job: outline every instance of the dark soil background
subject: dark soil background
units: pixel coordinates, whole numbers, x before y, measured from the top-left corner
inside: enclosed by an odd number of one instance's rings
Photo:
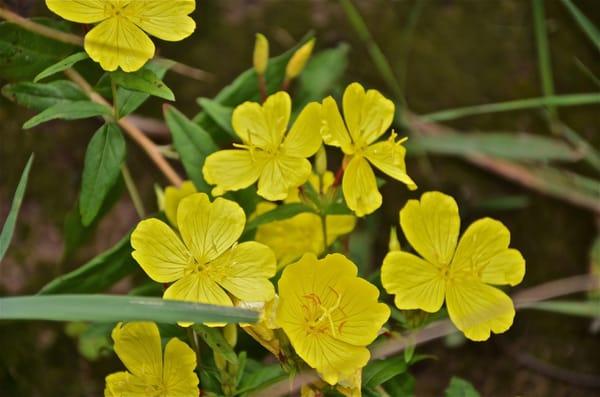
[[[396,70],[407,64],[406,95],[410,108],[420,114],[454,107],[541,96],[530,1],[515,0],[427,0],[407,51],[403,33],[415,1],[356,1],[374,37]],[[77,200],[85,146],[98,125],[96,121],[52,122],[25,132],[19,127],[34,114],[0,97],[0,219],[4,219],[22,169],[31,151],[36,157],[12,246],[0,267],[0,295],[33,294],[54,277],[75,268],[120,239],[136,222],[135,210],[125,194],[99,226],[94,236],[69,263],[62,263],[64,219]],[[385,255],[389,226],[397,223],[398,211],[407,199],[432,188],[454,195],[462,208],[464,226],[485,214],[502,220],[512,231],[512,244],[527,258],[527,275],[518,289],[589,271],[589,249],[598,231],[592,213],[520,187],[457,159],[430,157],[425,161],[411,156],[407,169],[419,184],[419,192],[410,195],[402,185],[389,183],[384,188],[384,206],[374,218],[381,232],[374,243],[377,262]],[[519,311],[512,330],[483,344],[439,341],[417,348],[418,353],[435,355],[437,359],[424,361],[413,368],[418,396],[440,396],[453,374],[471,381],[483,396],[600,396],[600,389],[586,388],[577,373],[600,376],[600,337],[590,332],[590,320],[541,312]],[[165,80],[178,97],[176,106],[191,117],[199,110],[195,98],[212,96],[239,73],[250,66],[255,32],[263,32],[271,41],[272,54],[286,50],[311,29],[316,31],[318,50],[346,42],[351,45],[349,68],[343,83],[357,81],[390,94],[337,1],[318,0],[261,1],[199,0],[194,16],[199,27],[194,35],[183,43],[159,43],[162,54],[215,74],[212,82],[198,82],[170,73]],[[0,396],[102,396],[105,375],[122,367],[113,354],[90,363],[78,354],[76,341],[65,335],[63,324],[36,322],[0,322]],[[589,92],[599,88],[577,67],[577,59],[599,77],[600,65],[598,53],[557,0],[545,1],[557,93]],[[523,131],[550,134],[539,111],[531,110],[464,118],[448,124],[463,131]],[[595,146],[600,147],[598,107],[584,106],[559,109],[560,118]],[[166,183],[138,147],[128,144],[128,163],[149,208],[154,204],[153,182]],[[484,205],[487,200],[513,195],[525,200],[523,207],[496,211]],[[590,19],[600,26],[600,1],[580,0],[575,3]],[[42,1],[11,1],[32,15],[49,15]],[[161,101],[146,104],[142,113],[161,119]],[[572,169],[593,176],[591,169],[579,164]],[[116,286],[113,292],[126,292],[128,280]],[[569,382],[559,379],[566,369]]]

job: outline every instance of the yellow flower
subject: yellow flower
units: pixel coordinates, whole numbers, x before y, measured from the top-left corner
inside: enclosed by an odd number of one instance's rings
[[[184,181],[180,187],[173,186],[169,186],[165,189],[164,198],[164,211],[167,218],[169,222],[173,227],[177,227],[177,209],[181,200],[197,192],[195,185],[190,181]]]
[[[309,104],[304,108],[287,134],[286,132],[291,112],[291,99],[285,91],[269,96],[263,105],[252,102],[246,102],[235,108],[232,117],[232,126],[244,144],[233,144],[239,149],[219,151],[207,156],[203,170],[204,178],[209,184],[217,185],[213,190],[213,195],[220,195],[227,191],[234,191],[248,187],[258,180],[258,194],[268,200],[282,200],[287,197],[289,189],[302,185],[311,175],[311,163],[306,159],[316,153],[321,144],[320,130],[321,126],[320,110],[321,105],[315,102]]]
[[[269,246],[274,252],[280,268],[298,259],[305,253],[310,252],[317,255],[322,253],[324,249],[322,223],[321,217],[315,213],[305,212],[284,220],[272,222],[259,226],[255,236],[255,240]],[[331,245],[338,237],[349,233],[355,228],[356,218],[352,215],[328,215],[326,219],[327,225],[327,246]],[[327,171],[321,179],[313,174],[308,180],[319,194],[328,194],[334,179],[333,173]],[[264,213],[277,207],[274,203],[262,202],[257,205],[256,215]],[[301,202],[297,189],[288,195],[286,202]],[[324,183],[319,187],[321,181]]]
[[[412,246],[424,259],[403,251],[390,252],[384,260],[381,271],[382,285],[391,294],[395,294],[395,305],[401,309],[421,309],[427,312],[437,312],[445,300],[450,318],[457,328],[463,332],[467,338],[477,341],[488,340],[490,332],[501,333],[509,329],[512,324],[515,312],[511,299],[502,291],[489,285],[517,285],[522,281],[525,271],[525,261],[518,250],[508,248],[510,241],[510,232],[501,222],[488,218],[478,220],[470,225],[459,240],[460,219],[457,204],[453,198],[439,192],[428,192],[423,194],[420,201],[410,200],[400,212],[400,224],[407,239]]]
[[[243,231],[245,224],[245,215],[241,207],[235,202],[218,198],[212,203],[205,193],[195,193],[181,200],[177,210],[177,223],[179,235],[165,223],[157,219],[149,219],[141,221],[132,233],[131,242],[133,249],[133,257],[153,280],[162,283],[175,282],[165,291],[163,298],[168,299],[190,301],[226,306],[233,306],[232,297],[242,301],[268,301],[274,297],[274,288],[269,280],[276,272],[276,259],[270,248],[257,242],[236,243]]]
[[[194,11],[196,0],[46,0],[47,7],[53,12],[67,20],[79,23],[92,24],[99,23],[86,34],[84,42],[84,49],[94,61],[99,62],[102,68],[107,71],[114,71],[119,67],[126,72],[132,72],[138,70],[154,55],[155,49],[154,45],[146,33],[166,41],[179,41],[191,35],[195,29],[195,22],[188,15]]]
[[[353,263],[341,254],[331,254],[318,261],[314,254],[305,254],[301,260],[286,267],[279,281],[279,303],[277,309],[277,322],[283,329],[298,355],[310,366],[316,369],[324,380],[332,385],[343,379],[351,377],[369,361],[370,354],[366,346],[373,342],[382,326],[389,319],[390,311],[387,305],[378,302],[379,292],[377,288],[363,279],[357,277],[357,268]]]
[[[371,164],[381,171],[395,179],[404,183],[412,190],[416,189],[416,185],[407,174],[404,160],[405,154],[405,149],[401,144],[404,140],[396,141],[396,135],[393,131],[388,140],[375,142],[391,125],[394,115],[394,104],[375,89],[366,91],[359,83],[352,83],[346,89],[343,96],[344,120],[342,118],[335,100],[329,97],[324,100],[322,106],[322,112],[324,120],[323,139],[326,144],[340,147],[349,160],[343,177],[342,186],[345,199],[348,206],[359,216],[370,214],[380,207],[382,202],[382,197],[378,190],[374,173]]]
[[[198,388],[199,380],[195,372],[196,364],[196,354],[188,345],[176,338],[170,339],[166,345],[163,355],[160,336],[157,324],[150,322],[132,322],[124,325],[120,323],[116,325],[112,332],[112,337],[114,341],[114,350],[128,370],[111,374],[106,377],[105,397],[166,397],[199,396]]]

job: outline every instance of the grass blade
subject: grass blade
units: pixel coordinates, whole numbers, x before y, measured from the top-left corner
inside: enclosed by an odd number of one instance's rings
[[[558,95],[552,96],[522,99],[511,101],[493,103],[450,109],[422,115],[421,119],[425,121],[443,121],[452,120],[473,115],[494,113],[552,106],[560,107],[586,105],[591,104],[600,104],[600,93],[580,93],[578,94]]]
[[[600,303],[597,301],[550,301],[546,302],[538,302],[527,307],[527,308],[551,312],[568,315],[583,317],[589,317],[593,318],[600,317]]]
[[[579,26],[582,30],[588,37],[596,48],[600,51],[600,32],[596,26],[575,6],[571,0],[562,0],[563,4],[571,14]]]
[[[545,17],[544,0],[532,0],[534,27],[534,31],[537,50],[539,71],[542,85],[542,91],[544,96],[554,96],[554,87],[552,73],[552,69]],[[556,116],[556,108],[553,106],[548,106],[548,108],[550,119],[554,119]]]
[[[23,171],[14,196],[9,213],[0,234],[0,262],[1,262],[7,250],[13,235],[17,217],[20,209],[26,188],[29,174],[34,157],[32,153]]]
[[[75,295],[24,296],[0,298],[0,320],[36,320],[69,321],[113,322],[122,321],[152,321],[164,323],[175,323],[180,321],[197,323],[210,322],[225,322],[229,323],[246,322],[255,322],[258,318],[258,313],[240,308],[226,307],[189,302],[165,300],[161,298],[108,295]]]

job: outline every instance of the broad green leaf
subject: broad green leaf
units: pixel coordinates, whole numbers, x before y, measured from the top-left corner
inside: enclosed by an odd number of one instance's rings
[[[173,93],[157,75],[151,70],[146,67],[135,72],[129,73],[118,70],[111,73],[111,77],[118,86],[131,90],[159,97],[171,101],[175,100],[175,97]]]
[[[336,48],[324,50],[312,56],[299,78],[297,91],[294,97],[298,110],[311,101],[320,101],[327,95],[331,93],[344,74],[347,68],[349,47],[347,44],[343,43]]]
[[[117,88],[117,106],[119,111],[119,115],[123,117],[136,111],[151,95],[142,92],[134,91],[121,87]],[[144,69],[147,69],[154,73],[158,79],[162,79],[172,65],[172,62],[164,62],[151,61],[144,66]]]
[[[562,314],[583,317],[600,317],[600,303],[594,300],[586,301],[564,301],[554,300],[556,301],[539,302],[525,305],[526,308],[547,311]]]
[[[210,192],[210,187],[205,181],[202,174],[202,169],[206,156],[218,150],[218,148],[208,133],[201,127],[190,120],[183,114],[175,108],[171,106],[164,106],[164,112],[165,120],[171,132],[173,140],[173,145],[180,155],[183,164],[188,176],[192,180],[199,191]]]
[[[510,111],[544,107],[560,107],[596,104],[600,103],[600,93],[582,93],[580,94],[573,94],[523,99],[511,101],[478,105],[458,108],[445,110],[427,114],[420,116],[423,121],[445,121],[473,115]]]
[[[256,229],[258,226],[272,222],[287,219],[304,212],[310,212],[315,213],[314,208],[302,203],[289,203],[285,204],[282,204],[271,210],[257,216],[246,224],[246,232]]]
[[[200,324],[195,324],[194,328],[203,341],[215,352],[221,354],[225,360],[233,364],[237,364],[238,358],[231,345],[228,344],[221,331],[222,328],[210,327]]]
[[[38,294],[44,295],[51,294],[80,293],[96,293],[104,291],[126,276],[140,269],[131,256],[131,249],[128,234],[115,245],[111,248],[92,259],[85,264],[71,272],[60,276],[49,283],[40,290]]]
[[[100,116],[109,116],[113,113],[109,107],[86,100],[84,101],[60,102],[46,109],[29,120],[23,125],[23,129],[29,129],[48,121],[57,119],[74,120]]]
[[[385,385],[385,389],[387,393],[391,396],[396,396],[409,397],[416,396],[414,391],[416,382],[414,377],[408,372],[405,372],[387,382]],[[379,395],[376,396],[379,397]]]
[[[449,385],[445,391],[445,397],[480,397],[480,395],[470,382],[467,381],[458,377],[452,377]]]
[[[82,178],[82,186],[80,196],[80,211],[82,224],[87,226],[95,219],[108,193],[119,177],[121,166],[125,158],[126,144],[120,128],[115,123],[109,123],[101,127],[94,135],[90,141],[86,151],[85,160]]]
[[[45,78],[61,72],[68,69],[72,67],[77,63],[85,59],[89,58],[86,52],[78,52],[52,65],[45,69],[37,75],[34,79],[34,84]]]
[[[574,161],[579,159],[580,155],[564,142],[551,138],[528,134],[502,133],[471,133],[467,134],[449,133],[444,135],[432,136],[416,136],[407,142],[407,152],[413,154],[421,152],[427,152],[440,154],[464,156],[476,154],[482,154],[514,160],[549,161]]]
[[[370,361],[363,370],[362,385],[369,388],[374,388],[407,371],[407,364],[403,357],[395,357],[382,360]]]
[[[12,239],[16,223],[17,218],[22,202],[25,193],[30,170],[35,156],[32,153],[21,175],[20,181],[17,186],[9,212],[2,229],[0,233],[0,262],[1,262],[5,254]]]
[[[279,364],[269,365],[250,359],[248,359],[246,365],[246,369],[237,388],[236,395],[246,396],[247,393],[263,389],[271,385],[288,377],[288,376]]]
[[[46,84],[40,83],[23,82],[19,83],[5,85],[2,89],[2,94],[9,99],[21,105],[38,111],[42,111],[58,103],[65,102],[80,101],[84,101],[88,99],[87,95],[76,85],[70,81],[62,80],[58,80]]]
[[[582,30],[588,37],[596,48],[600,51],[600,30],[595,26],[593,22],[588,19],[575,5],[571,0],[561,0],[563,4],[568,10],[579,26]]]
[[[233,129],[231,122],[233,108],[227,107],[220,104],[216,101],[211,100],[207,98],[199,98],[198,102],[203,109],[214,122],[221,128],[226,132],[235,140],[239,140],[239,138]]]
[[[181,301],[165,300],[161,298],[149,297],[139,297],[112,295],[75,294],[47,295],[6,297],[0,298],[0,320],[35,320],[68,321],[110,322],[127,321],[152,321],[172,324],[179,322],[191,322],[195,323],[214,322],[236,323],[241,322],[247,322],[252,323],[258,321],[258,314],[252,311],[233,307],[226,307]]]
[[[2,22],[0,26],[0,79],[15,81],[32,80],[39,72],[67,56],[76,50],[75,46],[63,43],[26,30],[12,23]],[[33,20],[40,24],[64,31],[69,29],[70,24],[45,18],[34,18]]]

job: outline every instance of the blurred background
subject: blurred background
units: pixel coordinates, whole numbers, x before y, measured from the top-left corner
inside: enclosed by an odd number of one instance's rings
[[[211,97],[251,64],[255,32],[262,32],[270,39],[272,55],[287,50],[312,29],[316,33],[318,50],[349,44],[347,70],[334,93],[339,93],[348,82],[357,81],[392,98],[402,98],[412,113],[426,114],[452,108],[543,96],[532,2],[519,0],[353,1],[375,41],[389,61],[396,84],[396,89],[373,63],[368,45],[339,2],[323,0],[199,0],[193,16],[197,22],[196,34],[182,43],[157,43],[162,55],[210,72],[210,80],[196,81],[171,73],[164,79],[177,96],[176,107],[191,117],[200,110],[195,98]],[[408,198],[417,197],[425,190],[440,190],[457,198],[465,226],[478,217],[489,216],[502,220],[512,232],[512,246],[520,250],[527,261],[527,274],[518,289],[589,272],[593,263],[592,246],[598,234],[599,185],[588,179],[588,205],[573,203],[568,183],[574,183],[572,174],[559,173],[564,188],[542,175],[546,191],[563,190],[558,196],[527,188],[459,156],[417,151],[406,160],[409,174],[419,183],[419,191],[410,194],[401,184],[389,183],[383,187],[384,205],[368,222],[361,222],[362,230],[375,230],[375,241],[357,237],[354,243],[371,262],[365,266],[377,266],[386,253],[389,227],[398,223],[398,211]],[[35,293],[53,278],[75,268],[118,241],[138,220],[126,192],[80,248],[66,262],[64,226],[77,201],[86,144],[99,125],[94,120],[49,123],[25,132],[20,127],[34,113],[0,97],[0,220],[5,218],[22,169],[31,151],[36,156],[13,242],[0,267],[0,296]],[[471,381],[483,396],[600,396],[600,336],[592,330],[590,319],[526,310],[518,312],[513,329],[482,344],[468,343],[455,337],[419,346],[417,352],[437,356],[413,367],[417,396],[439,396],[454,374]],[[122,367],[111,352],[89,362],[78,353],[77,341],[66,334],[64,324],[37,322],[0,322],[0,396],[101,396],[105,375]],[[600,61],[598,47],[591,42],[560,0],[544,1],[555,94],[599,92]],[[546,110],[539,108],[477,115],[438,122],[463,134],[477,132],[513,132],[563,139],[549,125]],[[596,149],[600,148],[599,105],[558,107],[557,117]],[[127,161],[148,208],[154,208],[153,182],[166,183],[138,147],[129,144]],[[3,1],[24,16],[50,16],[42,0]],[[579,157],[554,164],[586,178],[598,178],[598,171]],[[600,25],[600,1],[581,0],[573,2],[592,23]],[[162,119],[161,100],[152,100],[138,113]],[[130,290],[131,278],[114,287],[115,294]],[[536,153],[536,145],[511,149]],[[154,138],[168,144],[168,136]],[[516,176],[528,181],[529,173]]]

